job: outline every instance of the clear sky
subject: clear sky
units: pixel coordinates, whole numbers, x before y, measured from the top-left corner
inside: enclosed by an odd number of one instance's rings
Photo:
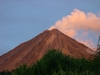
[[[17,46],[21,43],[31,39],[37,35],[41,32],[45,30],[50,28],[51,26],[55,26],[57,28],[56,22],[57,24],[58,20],[62,20],[63,17],[69,17],[66,15],[71,15],[72,12],[78,12],[80,13],[81,11],[85,13],[85,14],[90,13],[94,13],[92,14],[96,15],[96,21],[98,22],[97,27],[100,27],[100,0],[0,0],[0,55],[7,52]],[[78,39],[80,37],[80,38],[84,35],[86,36],[86,39],[81,39],[82,40],[86,42],[88,40],[89,42],[93,42],[96,45],[99,32],[98,28],[96,33],[96,29],[92,32],[90,31],[92,30],[88,31],[80,28],[80,30],[77,30],[77,35],[74,35],[73,38]],[[84,34],[80,36],[78,36],[82,33],[81,32]],[[91,27],[91,26],[87,28],[93,29]],[[73,17],[73,14],[72,15]],[[91,15],[90,16],[91,18]],[[70,25],[71,27],[71,24]],[[84,33],[83,32],[84,31]]]

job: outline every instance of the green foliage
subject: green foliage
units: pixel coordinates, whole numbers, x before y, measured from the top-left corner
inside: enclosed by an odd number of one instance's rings
[[[55,50],[52,50],[50,51],[45,55],[44,56],[37,64],[34,64],[41,69],[41,72],[38,72],[39,74],[36,73],[36,75],[42,74],[45,75],[46,72],[47,73],[50,75],[54,74],[52,73],[56,74],[57,73],[59,75],[66,75],[66,74],[70,75],[71,73],[71,75],[76,73],[77,74],[83,73],[83,75],[86,73],[87,74],[92,73],[89,71],[88,70],[91,65],[90,64],[91,61],[87,61],[87,60],[83,58],[81,59],[77,59],[71,58],[68,56],[62,54],[62,53]],[[34,68],[38,71],[40,70],[38,69]],[[43,66],[40,66],[41,65]],[[45,73],[44,72],[45,70]]]
[[[12,75],[11,72],[7,71],[2,71],[1,73],[0,71],[0,75]]]
[[[96,54],[96,59],[100,59],[100,49]]]
[[[27,70],[28,68],[26,64],[25,64],[21,66],[14,71],[14,75],[27,75],[28,74]]]
[[[91,70],[95,72],[96,75],[100,75],[100,51],[98,51],[98,53],[97,51],[93,61],[91,63]]]
[[[76,59],[69,56],[67,56],[61,53],[61,52],[54,49],[53,50],[49,50],[41,59],[34,64],[29,67],[25,64],[16,69],[13,73],[12,71],[12,75],[100,75],[100,59],[95,58],[94,60],[87,60],[84,58]]]

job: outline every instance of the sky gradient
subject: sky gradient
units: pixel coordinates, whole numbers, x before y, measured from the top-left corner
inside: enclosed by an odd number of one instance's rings
[[[100,26],[100,1],[98,0],[8,0],[0,0],[0,55],[5,53],[17,46],[21,43],[31,39],[33,38],[40,33],[45,30],[50,28],[51,27],[56,25],[56,23],[60,20],[61,22],[63,17],[67,17],[69,15],[76,9],[83,12],[86,16],[87,13],[93,13],[95,15],[99,22],[98,25],[99,28]],[[81,27],[80,30],[78,30],[76,35],[72,37],[81,42],[88,42],[86,41],[92,42],[94,47],[96,47],[97,41],[100,34],[100,33],[98,30],[97,32],[92,30],[81,30]],[[94,27],[96,26],[92,24],[89,28]],[[72,26],[71,24],[70,26]],[[91,44],[90,46],[92,46]],[[74,27],[74,24],[73,25]],[[62,25],[61,26],[62,28]],[[75,31],[75,28],[74,29]]]

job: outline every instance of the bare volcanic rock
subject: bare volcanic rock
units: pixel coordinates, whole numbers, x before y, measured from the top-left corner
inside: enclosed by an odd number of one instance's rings
[[[61,50],[64,54],[72,56],[76,58],[80,58],[82,57],[89,58],[90,54],[86,51],[88,50],[92,50],[83,44],[81,43],[80,43],[64,34],[58,30],[56,29],[52,29],[54,30],[47,30],[41,33],[34,38],[28,41],[21,44],[12,50],[5,54],[1,56],[0,57],[0,71],[3,70],[10,70],[14,69],[19,66],[25,63],[30,66],[31,64],[36,62],[38,60],[45,54],[48,49],[53,49],[51,48]]]

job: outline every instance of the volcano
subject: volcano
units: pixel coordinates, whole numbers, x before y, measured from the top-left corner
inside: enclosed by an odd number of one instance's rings
[[[47,30],[41,33],[32,39],[28,41],[23,43],[16,47],[12,50],[6,53],[1,56],[0,57],[0,71],[4,70],[8,70],[10,71],[17,68],[19,66],[25,63],[29,66],[34,63],[41,58],[42,58],[42,57],[47,51],[47,50],[51,49],[55,49],[59,50],[64,54],[69,55],[76,58],[80,58],[84,57],[85,58],[89,58],[91,54],[88,52],[86,51],[89,50],[91,51],[91,49],[84,45],[85,44],[80,43],[74,39],[71,38],[64,34],[58,30],[56,29],[52,29],[54,30]]]

